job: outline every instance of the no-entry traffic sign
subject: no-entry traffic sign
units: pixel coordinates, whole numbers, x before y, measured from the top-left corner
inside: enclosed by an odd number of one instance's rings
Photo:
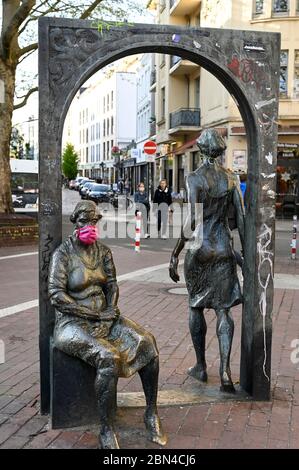
[[[152,155],[156,153],[157,151],[157,146],[155,142],[153,141],[146,141],[144,145],[144,152],[149,155]]]

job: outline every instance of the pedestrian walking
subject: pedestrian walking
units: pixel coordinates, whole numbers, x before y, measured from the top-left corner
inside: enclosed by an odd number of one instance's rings
[[[137,186],[137,190],[134,194],[135,212],[135,217],[137,213],[139,210],[142,214],[142,222],[144,234],[145,239],[150,237],[149,230],[149,222],[150,204],[148,195],[145,189],[145,186],[143,182],[140,182]]]
[[[161,179],[158,187],[155,192],[153,202],[158,205],[157,212],[157,221],[158,235],[161,236],[161,228],[162,230],[162,239],[168,239],[166,234],[167,230],[168,218],[169,212],[173,212],[171,207],[172,203],[172,198],[170,190],[167,184],[167,179]]]

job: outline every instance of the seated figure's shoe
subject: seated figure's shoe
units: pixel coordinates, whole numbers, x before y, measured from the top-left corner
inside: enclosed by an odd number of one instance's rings
[[[167,441],[167,437],[165,433],[163,431],[160,419],[157,413],[151,413],[145,412],[144,418],[144,422],[149,435],[149,440],[162,446],[166,445]]]
[[[187,372],[189,376],[190,376],[202,382],[207,382],[208,378],[208,376],[205,368],[200,368],[200,366],[198,364],[193,367],[189,368]]]
[[[230,371],[226,371],[220,376],[221,378],[221,384],[220,391],[228,393],[235,393],[236,391],[232,381]]]
[[[106,427],[102,429],[101,428],[99,435],[99,440],[100,448],[103,449],[119,449],[119,446],[117,438],[115,433],[113,427]]]

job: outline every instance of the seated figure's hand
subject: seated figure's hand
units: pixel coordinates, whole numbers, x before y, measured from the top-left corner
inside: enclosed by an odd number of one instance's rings
[[[107,321],[115,320],[119,317],[120,313],[119,308],[116,306],[109,306],[104,310],[100,312],[100,320]]]

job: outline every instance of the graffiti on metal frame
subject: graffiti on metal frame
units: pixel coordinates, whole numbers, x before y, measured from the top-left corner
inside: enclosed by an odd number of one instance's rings
[[[126,21],[111,22],[103,20],[96,20],[92,23],[92,27],[95,27],[100,33],[103,37],[103,32],[106,30],[108,33],[110,29],[112,27],[133,26],[135,25]]]

